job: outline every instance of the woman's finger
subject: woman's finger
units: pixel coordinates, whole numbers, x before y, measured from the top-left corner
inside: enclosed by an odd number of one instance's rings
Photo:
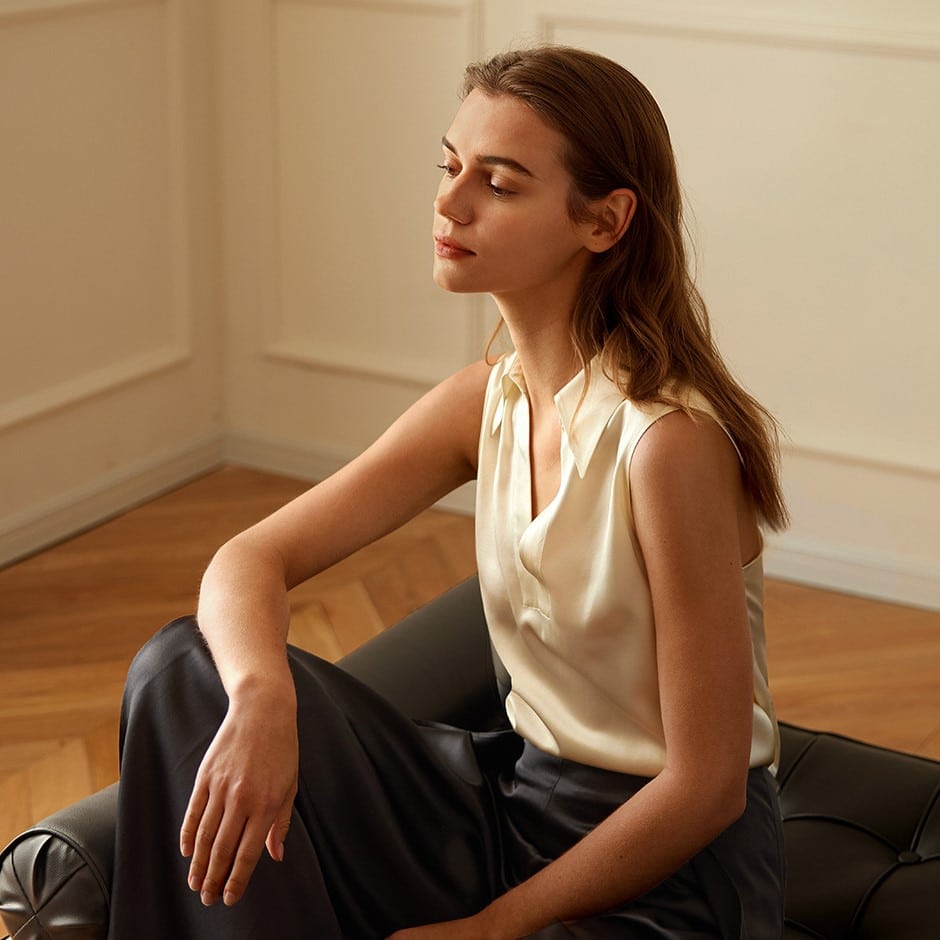
[[[284,845],[290,825],[294,802],[297,790],[295,786],[278,811],[276,816],[266,835],[265,843],[270,857],[275,861],[282,862],[284,857]]]
[[[192,856],[189,872],[188,883],[191,889],[195,891],[201,891],[203,887],[203,882],[209,867],[211,853],[216,839],[216,835],[223,816],[223,804],[221,800],[210,797],[197,827],[194,838]]]
[[[262,817],[252,817],[246,823],[224,884],[223,902],[229,907],[242,898],[263,850],[267,824]]]
[[[209,797],[209,790],[197,780],[191,795],[180,831],[180,850],[182,857],[189,858],[194,852],[196,834],[207,805]]]
[[[250,848],[243,849],[246,832],[250,833],[250,829],[244,813],[230,803],[226,808],[215,835],[209,855],[207,869],[200,888],[202,902],[207,905],[213,904],[223,896],[223,890],[228,880],[239,853],[251,854]],[[253,862],[249,874],[254,866]]]

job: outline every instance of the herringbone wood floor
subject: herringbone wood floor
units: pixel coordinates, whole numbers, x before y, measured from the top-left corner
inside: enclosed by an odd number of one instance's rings
[[[0,846],[33,821],[117,779],[117,726],[123,677],[134,651],[164,622],[194,609],[198,580],[214,549],[224,540],[302,491],[306,483],[236,467],[213,473],[69,541],[0,572]],[[767,583],[767,616],[772,683],[781,719],[843,733],[940,759],[940,615],[778,582]],[[431,510],[398,531],[292,592],[292,641],[334,660],[475,571],[471,519]]]

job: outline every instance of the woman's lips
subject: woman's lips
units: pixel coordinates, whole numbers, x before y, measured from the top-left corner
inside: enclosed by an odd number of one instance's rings
[[[457,259],[472,256],[476,253],[457,242],[440,236],[435,236],[435,254],[439,257],[447,259]]]

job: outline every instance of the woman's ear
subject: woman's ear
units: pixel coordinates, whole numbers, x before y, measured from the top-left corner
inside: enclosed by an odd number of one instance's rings
[[[595,211],[591,229],[589,247],[592,252],[601,253],[608,250],[620,240],[628,228],[636,210],[637,202],[636,194],[631,189],[621,188],[613,191],[595,203]]]

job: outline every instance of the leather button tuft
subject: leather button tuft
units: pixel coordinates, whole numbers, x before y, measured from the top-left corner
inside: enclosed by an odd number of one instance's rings
[[[911,851],[902,851],[898,857],[898,861],[902,864],[913,864],[921,861],[921,857],[917,852]]]

